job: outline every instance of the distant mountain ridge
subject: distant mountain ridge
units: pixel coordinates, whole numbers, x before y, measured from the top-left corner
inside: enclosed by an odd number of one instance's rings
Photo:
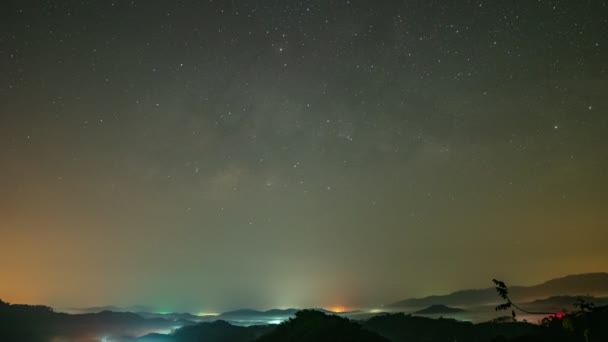
[[[121,312],[103,311],[95,313],[71,314],[54,312],[50,307],[14,304],[5,303],[0,299],[0,341],[38,342],[43,341],[84,341],[83,337],[111,335],[116,336],[133,336],[140,335],[146,332],[159,330],[170,331],[176,327],[191,325],[193,322],[174,320],[169,320],[161,318],[147,319],[137,314],[129,312]]]
[[[465,310],[460,308],[449,307],[444,305],[432,305],[424,309],[416,311],[415,314],[423,314],[421,315],[430,314],[445,314],[456,313],[465,312]]]
[[[608,295],[608,273],[590,273],[586,274],[570,275],[564,277],[552,279],[540,284],[531,286],[509,286],[510,293],[511,297],[514,301],[527,302],[548,297],[570,295],[571,296],[583,295],[600,296]],[[436,295],[420,298],[414,298],[402,300],[389,305],[391,307],[424,307],[434,305],[463,306],[484,305],[497,303],[501,299],[497,296],[494,286],[482,289],[475,289],[458,291],[445,295]],[[507,279],[500,279],[505,281],[509,284]]]
[[[146,306],[135,306],[125,307],[110,305],[106,306],[99,306],[79,308],[74,308],[60,309],[56,310],[59,312],[63,312],[75,314],[93,313],[97,313],[105,311],[120,312],[154,312],[154,309]]]
[[[240,309],[221,313],[218,317],[222,317],[255,316],[261,317],[280,316],[291,316],[295,314],[299,310],[294,308],[288,309],[271,309],[266,311],[262,311],[253,309]]]
[[[253,309],[241,309],[230,311],[224,312],[217,316],[217,318],[232,317],[246,316],[250,317],[254,316],[259,317],[276,317],[293,316],[297,312],[304,309],[288,308],[290,309],[272,309],[264,311],[257,310]],[[308,310],[313,310],[325,313],[326,314],[344,314],[341,312],[339,313],[324,309],[320,308],[314,308]]]
[[[296,308],[280,309],[259,310],[248,308],[234,310],[228,311],[213,315],[206,316],[200,316],[189,313],[168,312],[162,313],[155,312],[149,308],[141,306],[132,307],[106,306],[99,307],[77,308],[71,308],[64,311],[74,314],[82,314],[106,312],[127,313],[135,313],[145,318],[156,318],[179,319],[194,321],[203,321],[216,320],[241,317],[290,317],[295,315],[295,313],[301,310]],[[328,314],[345,314],[350,312],[339,313],[320,308],[313,308],[313,310],[322,312]]]

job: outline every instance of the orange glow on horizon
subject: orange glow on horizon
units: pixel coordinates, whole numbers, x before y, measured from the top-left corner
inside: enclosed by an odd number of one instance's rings
[[[337,313],[342,313],[347,312],[347,309],[343,306],[331,306],[333,307],[329,307],[328,310]]]

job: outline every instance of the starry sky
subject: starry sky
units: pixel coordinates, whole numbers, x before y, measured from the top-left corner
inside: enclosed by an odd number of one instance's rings
[[[0,9],[0,298],[11,302],[46,304],[61,308],[101,305],[144,305],[168,311],[216,311],[245,307],[375,307],[409,297],[489,286],[493,276],[524,285],[567,274],[608,270],[608,2],[600,0],[457,1],[285,0],[65,1],[3,0]]]

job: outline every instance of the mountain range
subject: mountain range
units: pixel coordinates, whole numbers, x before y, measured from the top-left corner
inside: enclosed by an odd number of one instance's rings
[[[531,286],[508,286],[512,301],[527,302],[545,298],[566,295],[574,296],[587,295],[601,297],[608,295],[608,273],[589,273],[587,274],[571,275],[546,281],[540,284]],[[402,300],[388,306],[392,308],[425,307],[433,305],[464,306],[491,305],[501,302],[494,287],[489,287],[482,289],[477,289],[463,290],[444,295],[436,295],[419,298],[414,298]]]
[[[204,335],[206,341],[227,341],[234,342],[294,340],[293,336],[304,337],[303,341],[318,341],[322,337],[327,337],[327,341],[355,341],[383,341],[387,338],[393,341],[423,341],[470,340],[475,336],[486,335],[489,342],[492,335],[513,336],[539,332],[539,326],[532,324],[505,325],[504,322],[512,322],[512,317],[498,323],[492,304],[501,301],[494,288],[465,290],[446,295],[404,300],[389,309],[394,313],[379,313],[353,312],[354,316],[363,313],[369,317],[354,317],[344,313],[337,314],[326,310],[275,309],[266,311],[247,309],[228,311],[216,316],[199,316],[183,313],[112,312],[105,310],[95,313],[70,314],[55,312],[50,307],[12,304],[0,302],[0,341],[16,341],[25,342],[48,341],[56,337],[66,341],[105,341],[186,342],[200,341]],[[513,286],[509,288],[513,300],[527,308],[546,310],[554,312],[575,302],[581,294],[584,300],[595,303],[598,310],[594,311],[599,322],[594,331],[598,332],[608,314],[608,297],[600,298],[608,292],[608,273],[595,273],[568,276],[551,280],[535,286]],[[438,313],[446,318],[437,320],[418,316]],[[466,316],[463,320],[449,319],[450,314],[457,317]],[[484,310],[489,315],[471,318]],[[425,310],[415,312],[416,307],[429,307]],[[100,307],[83,310],[107,309],[112,307]],[[408,311],[413,314],[396,313],[394,311]],[[449,306],[458,306],[467,310],[455,309]],[[597,297],[583,297],[588,294]]]
[[[426,315],[439,314],[447,314],[460,313],[465,311],[465,310],[458,308],[450,307],[443,305],[433,305],[424,309],[413,312],[416,314]]]

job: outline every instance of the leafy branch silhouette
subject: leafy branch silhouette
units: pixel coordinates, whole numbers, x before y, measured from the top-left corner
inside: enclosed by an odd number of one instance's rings
[[[595,307],[594,303],[588,300],[583,297],[578,297],[574,305],[578,310],[581,313],[588,313],[593,311]]]
[[[506,284],[502,281],[496,279],[492,280],[495,285],[496,290],[498,294],[505,302],[500,304],[495,307],[495,311],[505,311],[511,309],[512,317],[514,321],[516,318],[516,311],[510,308],[514,308],[524,313],[534,315],[555,315],[558,313],[550,312],[539,312],[529,311],[524,309],[512,302],[509,296],[509,290]]]

